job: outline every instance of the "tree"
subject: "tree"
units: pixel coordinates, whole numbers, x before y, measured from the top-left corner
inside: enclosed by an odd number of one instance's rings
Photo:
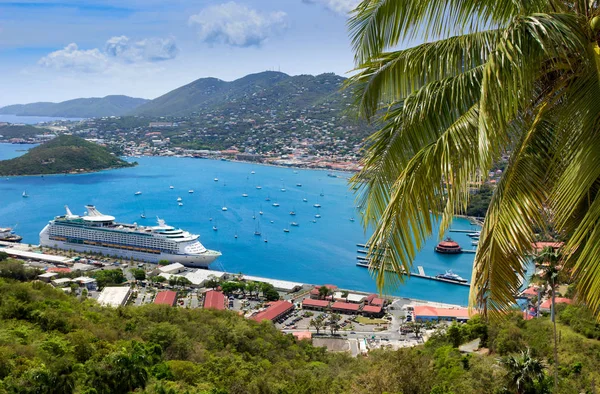
[[[545,367],[540,361],[532,357],[529,348],[525,351],[522,351],[520,356],[511,355],[501,359],[501,364],[506,368],[507,372],[506,378],[509,390],[518,394],[534,392],[535,385],[541,383],[545,377],[544,372]]]
[[[154,283],[162,283],[166,281],[166,278],[162,276],[158,275],[159,276],[154,276],[150,278],[150,281]]]
[[[460,326],[455,322],[447,329],[447,336],[451,343],[454,348],[457,348],[462,344],[463,340],[463,334]]]
[[[135,279],[140,281],[146,279],[146,271],[140,268],[134,268],[130,270],[132,274]]]
[[[328,297],[332,294],[332,290],[326,286],[322,285],[324,286],[319,287],[319,299],[325,299]]]
[[[9,257],[9,256],[6,252],[0,251],[0,262],[8,259]]]
[[[205,284],[205,287],[210,288],[214,290],[215,289],[219,286],[219,281],[214,275],[210,275],[207,280]]]
[[[345,290],[344,289],[341,293],[341,297],[345,298],[345,301],[348,302],[349,291]]]
[[[158,265],[165,266],[165,265],[169,265],[170,263],[169,261],[165,259],[162,259],[158,261]]]
[[[122,270],[118,269],[112,270],[104,270],[98,271],[93,274],[97,282],[99,289],[109,285],[117,285],[123,283],[125,280]]]
[[[597,1],[582,2],[489,0],[449,3],[430,0],[419,1],[366,0],[360,3],[348,21],[358,70],[348,83],[356,95],[360,115],[383,126],[369,139],[363,170],[352,178],[365,207],[364,226],[375,229],[370,239],[370,266],[375,269],[378,288],[391,287],[402,280],[402,271],[410,271],[416,254],[439,222],[440,237],[448,228],[455,213],[465,210],[471,196],[470,187],[508,150],[511,158],[489,204],[476,255],[469,303],[486,314],[501,318],[512,307],[534,239],[534,230],[550,225],[560,234],[568,235],[565,266],[571,267],[580,298],[598,314],[600,309],[600,233],[597,223],[600,218],[598,186],[600,179],[600,123],[597,118],[600,111],[600,34],[598,24],[600,5]],[[393,50],[415,39],[430,41],[412,48]]]
[[[325,325],[325,320],[322,315],[320,315],[310,320],[309,325],[315,328],[317,332],[317,335],[319,335],[320,329],[324,327]]]
[[[341,315],[336,313],[332,313],[329,318],[328,322],[327,323],[329,326],[331,334],[334,335],[339,330],[340,326],[339,327],[339,322],[341,319]]]
[[[246,289],[248,292],[250,298],[252,298],[252,294],[255,292],[258,292],[258,285],[257,283],[253,281],[250,281],[246,283]]]

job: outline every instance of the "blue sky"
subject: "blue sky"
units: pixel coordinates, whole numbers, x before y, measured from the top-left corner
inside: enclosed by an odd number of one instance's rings
[[[353,68],[353,58],[346,27],[347,13],[359,0],[237,0],[233,1],[181,0],[122,0],[0,1],[0,106],[41,101],[59,101],[80,97],[97,97],[112,94],[124,94],[137,97],[153,98],[198,78],[210,76],[230,80],[269,69],[282,71],[292,75],[331,72],[343,75]]]

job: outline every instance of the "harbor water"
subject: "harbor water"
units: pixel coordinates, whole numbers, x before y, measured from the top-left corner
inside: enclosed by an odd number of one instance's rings
[[[86,204],[95,205],[100,212],[115,216],[119,222],[154,225],[158,216],[169,224],[200,235],[200,240],[207,248],[219,250],[224,254],[210,269],[316,284],[334,284],[342,288],[376,292],[376,286],[367,269],[356,266],[357,246],[369,240],[362,227],[353,192],[348,185],[348,174],[338,173],[339,177],[330,177],[323,171],[292,169],[243,163],[187,158],[143,157],[131,159],[139,162],[137,167],[88,174],[14,177],[0,178],[0,226],[17,226],[15,231],[28,243],[39,244],[39,231],[55,216],[64,214],[66,204],[76,214],[84,214]],[[401,288],[389,294],[419,299],[466,305],[469,287],[411,277]],[[442,255],[433,252],[439,239],[435,236],[428,241],[415,260],[415,267],[422,266],[426,274],[434,276],[449,269],[470,281],[474,254]],[[0,144],[0,161],[23,154],[30,145]],[[466,249],[472,249],[471,240],[465,233],[451,233],[452,238]],[[451,227],[459,229],[478,229],[464,219],[456,219]],[[177,197],[182,197],[183,206],[178,206]],[[24,190],[29,198],[21,197]]]

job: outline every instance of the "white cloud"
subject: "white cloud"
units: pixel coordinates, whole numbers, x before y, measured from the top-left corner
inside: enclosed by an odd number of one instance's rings
[[[97,48],[85,50],[79,49],[77,43],[71,43],[63,49],[55,51],[41,58],[38,62],[39,66],[60,70],[69,70],[88,73],[99,73],[123,64],[144,64],[172,59],[176,57],[179,51],[173,38],[149,38],[136,41],[132,40],[126,36],[116,36],[107,40],[103,51]]]
[[[134,63],[146,61],[150,62],[167,60],[175,58],[178,53],[178,48],[173,38],[149,38],[137,41],[134,41],[125,36],[116,36],[111,38],[106,42],[105,51],[107,55],[127,62]]]
[[[80,50],[76,43],[71,43],[63,49],[52,52],[39,60],[38,64],[44,67],[56,69],[68,69],[90,73],[101,72],[107,69],[108,65],[108,61],[105,55],[101,51],[96,48],[88,50]]]
[[[286,13],[281,11],[266,13],[262,13],[235,2],[230,2],[208,7],[189,17],[189,24],[197,27],[199,36],[202,41],[213,43],[217,42],[239,47],[258,46],[271,35],[275,32],[286,27],[285,21]]]
[[[361,0],[301,0],[305,3],[310,4],[319,4],[330,10],[339,14],[346,15],[351,11],[359,4]]]

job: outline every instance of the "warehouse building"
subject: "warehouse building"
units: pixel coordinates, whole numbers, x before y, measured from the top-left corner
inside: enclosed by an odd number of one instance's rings
[[[131,293],[131,289],[128,287],[105,287],[102,291],[98,299],[99,303],[104,306],[117,307],[125,305]]]
[[[156,296],[153,302],[154,304],[163,305],[175,306],[177,299],[177,292],[173,291],[160,291]]]
[[[226,300],[224,295],[221,291],[209,290],[204,295],[203,308],[208,309],[225,310],[225,304]]]
[[[265,320],[275,321],[279,320],[283,318],[293,311],[294,306],[291,302],[279,300],[271,303],[268,308],[256,314],[252,319],[259,322]]]

